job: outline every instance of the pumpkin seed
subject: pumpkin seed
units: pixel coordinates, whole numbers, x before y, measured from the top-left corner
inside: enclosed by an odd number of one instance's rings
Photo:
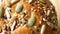
[[[0,17],[2,17],[2,7],[0,5]]]
[[[44,34],[44,32],[46,28],[45,24],[44,26],[43,24],[41,30],[40,34]]]
[[[23,5],[21,4],[17,4],[15,11],[18,12],[16,13],[22,12],[23,8]]]
[[[33,26],[34,25],[36,20],[35,17],[31,17],[28,21],[28,26]]]

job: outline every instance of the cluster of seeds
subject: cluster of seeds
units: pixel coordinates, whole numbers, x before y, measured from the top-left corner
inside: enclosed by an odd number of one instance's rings
[[[50,31],[57,31],[57,23],[59,22],[57,21],[57,17],[54,6],[51,3],[49,0],[3,0],[3,1],[0,1],[0,2],[3,2],[4,4],[3,6],[0,6],[0,21],[4,21],[0,23],[4,23],[4,25],[2,25],[3,27],[0,26],[0,33],[3,33],[3,34],[11,34],[11,31],[15,31],[17,29],[22,26],[24,28],[24,27],[26,28],[26,27],[29,28],[27,30],[29,30],[29,32],[25,34],[43,34],[46,33],[45,30],[47,31],[46,29],[50,28],[51,30]],[[1,5],[2,3],[0,3]],[[53,34],[51,33],[51,34]],[[4,2],[3,1],[4,1]],[[49,32],[49,31],[48,32]],[[24,32],[23,32],[24,33]],[[36,33],[37,32],[37,33]]]

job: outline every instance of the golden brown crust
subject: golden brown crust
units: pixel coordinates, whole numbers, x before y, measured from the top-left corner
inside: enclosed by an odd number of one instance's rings
[[[43,34],[44,33],[44,34],[57,34],[57,24],[58,22],[57,22],[57,17],[54,6],[51,3],[49,0],[42,1],[42,0],[31,0],[32,2],[30,2],[30,0],[17,0],[17,2],[12,3],[12,0],[9,0],[10,3],[8,4],[8,2],[7,1],[4,1],[3,6],[2,7],[4,8],[4,11],[5,11],[4,16],[2,18],[0,18],[1,20],[0,20],[0,27],[1,27],[2,31],[1,33],[4,33],[3,31],[6,31],[8,33],[9,31],[11,34]],[[19,4],[19,6],[22,6],[18,8],[18,10],[16,9]],[[7,2],[7,5],[6,5],[6,2]],[[7,14],[9,14],[7,15]],[[11,9],[10,8],[11,8]],[[21,9],[21,10],[20,10]],[[10,10],[10,11],[9,11]],[[7,11],[8,11],[8,12]],[[10,15],[10,16],[9,16]],[[44,25],[44,26],[43,25]],[[9,26],[9,27],[8,27]],[[6,28],[5,28],[6,27]]]

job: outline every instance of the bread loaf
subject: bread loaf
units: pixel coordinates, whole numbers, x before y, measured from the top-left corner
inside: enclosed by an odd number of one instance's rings
[[[0,6],[0,13],[1,11],[0,16],[0,34],[57,34],[57,25],[58,23],[57,16],[55,8],[52,3],[48,0],[1,0],[0,3],[1,1]],[[1,10],[1,8],[2,8],[2,9]],[[3,16],[2,17],[2,15],[3,15]]]

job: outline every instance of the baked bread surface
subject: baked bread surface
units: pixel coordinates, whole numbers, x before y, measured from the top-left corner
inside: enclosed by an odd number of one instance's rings
[[[0,34],[57,34],[57,23],[58,23],[57,19],[57,15],[55,9],[55,8],[52,3],[48,0],[3,0],[2,2],[1,0],[0,13],[1,11],[0,16]]]

